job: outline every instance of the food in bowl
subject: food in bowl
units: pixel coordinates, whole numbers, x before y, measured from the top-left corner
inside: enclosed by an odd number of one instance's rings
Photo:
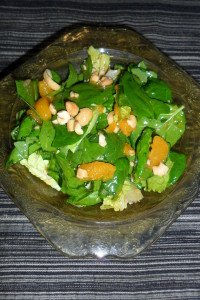
[[[88,49],[88,55],[81,65],[79,71],[69,62],[67,77],[62,79],[59,73],[55,70],[45,69],[42,80],[34,79],[16,80],[17,95],[26,103],[27,107],[17,113],[16,118],[17,126],[12,130],[11,135],[14,142],[14,147],[7,160],[7,167],[19,163],[25,166],[34,175],[38,177],[53,188],[65,194],[67,203],[80,207],[90,206],[100,204],[100,209],[113,209],[118,212],[126,209],[128,204],[136,203],[143,198],[142,191],[161,193],[178,180],[184,171],[186,163],[185,154],[174,151],[172,147],[179,141],[185,130],[185,121],[184,106],[178,106],[173,103],[172,91],[166,82],[160,79],[157,73],[149,69],[144,61],[127,65],[119,64],[112,66],[110,56],[91,46]]]

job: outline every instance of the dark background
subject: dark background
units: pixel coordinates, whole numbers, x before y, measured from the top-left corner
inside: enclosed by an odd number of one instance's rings
[[[156,243],[135,258],[126,260],[120,259],[104,259],[100,260],[90,259],[81,260],[64,258],[45,241],[35,230],[24,215],[20,212],[0,188],[0,299],[17,299],[21,300],[40,299],[83,299],[87,300],[104,299],[200,299],[200,194],[187,209]],[[10,1],[0,0],[0,66],[1,76],[5,75],[24,60],[23,55],[30,56],[52,39],[52,35],[66,27],[77,23],[86,24],[94,23],[99,24],[125,25],[133,28],[153,42],[156,46],[178,63],[200,83],[200,1],[176,0],[172,1],[115,0],[93,1],[85,0],[81,1],[75,0],[70,1],[30,0]]]

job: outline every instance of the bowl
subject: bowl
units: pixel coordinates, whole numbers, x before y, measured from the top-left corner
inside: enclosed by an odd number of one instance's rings
[[[200,108],[199,104],[200,94],[200,86],[185,72],[147,40],[135,31],[127,28],[113,27],[79,27],[77,28],[69,29],[62,33],[60,37],[36,55],[17,68],[0,82],[0,136],[1,140],[0,153],[0,179],[2,187],[5,191],[40,233],[57,249],[69,257],[89,257],[93,256],[101,258],[106,256],[119,257],[131,257],[142,251],[164,233],[167,228],[184,210],[193,200],[198,192],[199,180],[200,153],[199,148],[200,128]],[[137,62],[144,59],[148,67],[158,72],[159,76],[167,82],[172,89],[175,103],[184,104],[187,122],[185,133],[175,148],[186,154],[187,158],[187,166],[184,174],[178,183],[161,194],[153,193],[144,194],[144,198],[141,202],[131,206],[121,212],[115,212],[111,210],[101,211],[98,206],[87,208],[80,208],[64,204],[65,197],[29,173],[25,167],[16,164],[9,171],[5,167],[5,161],[12,147],[10,135],[11,130],[14,126],[16,113],[24,104],[17,98],[14,79],[41,78],[43,71],[47,68],[57,69],[64,75],[68,61],[78,66],[87,55],[86,49],[91,45],[110,55],[112,63],[119,62],[124,63]]]

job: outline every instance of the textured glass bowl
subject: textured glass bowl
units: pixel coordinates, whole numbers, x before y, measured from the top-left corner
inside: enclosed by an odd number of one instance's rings
[[[1,142],[0,153],[0,178],[3,188],[41,234],[56,248],[66,255],[71,257],[104,256],[129,257],[137,254],[158,238],[192,201],[198,192],[199,180],[200,153],[199,148],[200,126],[200,108],[199,104],[200,94],[200,88],[198,84],[172,61],[163,54],[148,41],[133,30],[122,28],[100,27],[79,27],[65,32],[55,41],[37,55],[22,65],[0,82],[0,138]],[[78,65],[86,56],[86,49],[90,44],[110,54],[113,62],[121,62],[128,63],[144,59],[150,68],[157,71],[161,77],[168,82],[173,91],[175,102],[184,104],[187,121],[186,132],[176,148],[187,155],[187,168],[181,179],[177,184],[160,195],[155,193],[145,194],[143,200],[139,203],[128,207],[125,211],[116,213],[112,210],[100,211],[99,206],[88,208],[78,208],[64,204],[65,197],[42,182],[27,171],[25,167],[16,164],[10,171],[5,169],[4,164],[6,158],[12,147],[12,142],[10,138],[10,133],[15,121],[15,113],[24,105],[16,98],[14,79],[40,78],[45,68],[59,69],[64,74],[66,66],[69,61]]]

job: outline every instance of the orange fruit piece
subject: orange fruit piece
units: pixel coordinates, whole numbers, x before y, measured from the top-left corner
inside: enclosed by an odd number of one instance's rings
[[[114,115],[118,117],[119,120],[120,118],[120,111],[119,107],[117,103],[115,103],[114,108]]]
[[[135,150],[129,145],[131,144],[125,143],[124,147],[123,152],[126,156],[134,156],[135,154]]]
[[[148,158],[150,162],[150,167],[157,166],[162,162],[165,161],[168,155],[169,151],[169,146],[165,140],[162,137],[158,136],[154,136],[153,141],[153,142],[151,145],[151,150]]]
[[[48,96],[49,93],[53,92],[53,91],[48,85],[45,81],[46,80],[41,80],[43,81],[39,81],[39,84],[38,82],[40,96],[43,97],[47,96],[50,100],[53,100],[53,96]]]
[[[128,123],[127,121],[129,120],[125,119],[124,119],[120,121],[119,127],[123,134],[127,136],[130,136],[133,130],[134,132],[135,128],[131,127]]]
[[[109,163],[97,161],[93,161],[95,162],[87,163],[86,163],[79,165],[77,172],[77,177],[82,180],[90,181],[97,180],[101,180],[106,181],[112,178],[114,175],[116,168],[115,166]]]
[[[34,106],[37,112],[42,119],[46,121],[50,120],[52,115],[49,107],[50,103],[49,99],[47,97],[43,97],[36,101],[36,102]]]
[[[107,131],[105,132],[112,133],[114,132],[114,133],[119,130],[116,122],[112,122],[111,124],[107,126],[105,130]]]

